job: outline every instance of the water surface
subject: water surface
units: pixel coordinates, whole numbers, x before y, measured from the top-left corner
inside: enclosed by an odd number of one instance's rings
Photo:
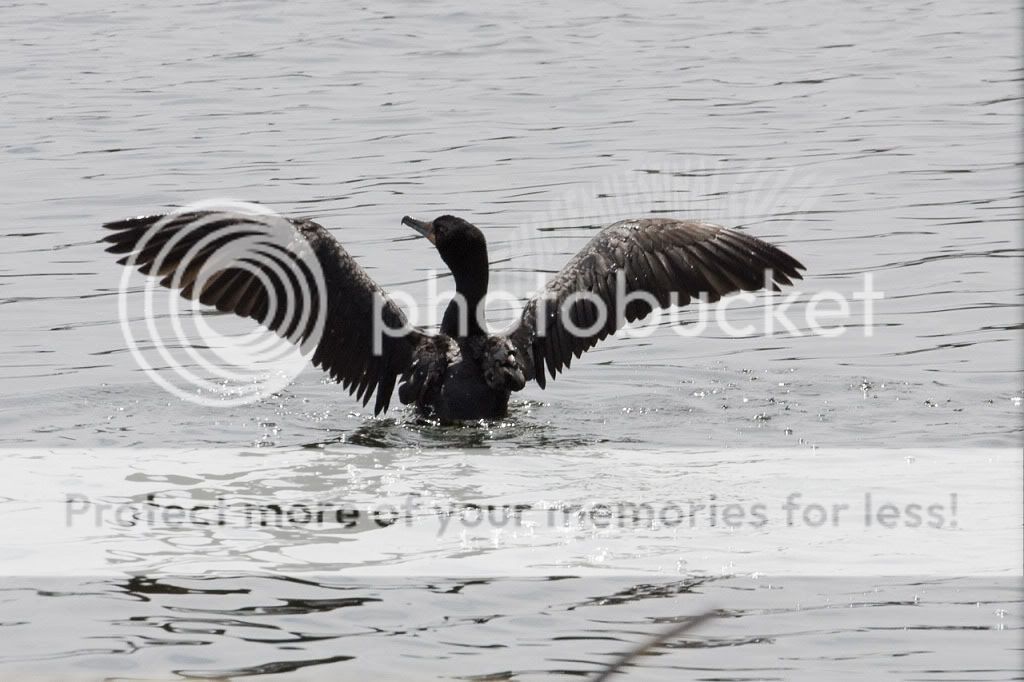
[[[4,8],[0,49],[3,239],[0,266],[0,439],[9,473],[31,471],[18,449],[47,448],[38,468],[71,485],[94,480],[133,491],[141,469],[153,490],[211,494],[225,490],[290,500],[326,494],[363,503],[411,493],[473,503],[575,504],[607,497],[666,499],[676,479],[706,473],[679,493],[756,497],[757,479],[799,478],[806,453],[853,447],[882,448],[860,462],[820,457],[812,477],[853,487],[883,485],[905,463],[899,448],[1019,448],[1021,444],[1020,11],[1003,3],[664,3],[662,7],[596,2],[483,10],[453,3],[362,7],[256,1],[212,4],[15,3]],[[636,679],[856,679],[1010,679],[1019,674],[1020,574],[977,576],[977,556],[915,576],[890,577],[868,556],[859,575],[836,578],[807,541],[749,546],[778,577],[690,568],[703,550],[655,529],[619,535],[602,560],[618,569],[601,576],[602,543],[549,548],[550,575],[521,575],[516,551],[493,576],[465,579],[477,540],[410,547],[373,533],[340,537],[334,531],[216,536],[216,552],[238,566],[204,575],[170,570],[212,539],[193,530],[145,535],[105,526],[75,548],[84,564],[125,570],[122,578],[76,570],[74,552],[47,571],[3,578],[0,665],[4,678],[216,678],[264,675],[286,679],[574,679],[671,621],[713,607],[722,614],[700,632],[660,648],[624,676]],[[97,245],[101,222],[216,197],[260,201],[288,215],[316,216],[383,285],[422,298],[441,260],[398,223],[402,215],[464,214],[488,234],[495,285],[525,295],[606,223],[640,214],[696,216],[738,226],[784,247],[809,267],[801,292],[856,292],[868,271],[883,294],[870,338],[858,322],[836,339],[809,333],[731,338],[717,331],[685,339],[663,324],[644,340],[610,339],[547,387],[523,390],[505,422],[450,430],[421,424],[399,409],[377,420],[313,370],[259,405],[213,410],[176,399],[155,386],[127,353],[116,310],[120,269]],[[221,448],[250,462],[232,469],[183,457],[121,466],[82,455],[99,448]],[[701,455],[720,448],[778,448],[795,453],[746,471]],[[993,472],[984,457],[963,457],[948,476],[980,500]],[[58,509],[26,492],[0,500],[4,513]],[[354,557],[341,567],[307,547],[351,542]],[[990,527],[994,543],[1020,544],[1018,516]],[[738,311],[738,322],[760,319],[754,304]]]

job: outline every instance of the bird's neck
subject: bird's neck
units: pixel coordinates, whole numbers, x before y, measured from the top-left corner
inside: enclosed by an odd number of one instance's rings
[[[452,269],[456,287],[456,297],[449,303],[442,320],[440,332],[453,338],[461,338],[486,334],[483,324],[484,304],[488,288],[489,271],[486,252],[469,263],[461,263],[460,267]]]

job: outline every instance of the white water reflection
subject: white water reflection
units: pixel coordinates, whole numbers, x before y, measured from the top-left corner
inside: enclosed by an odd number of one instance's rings
[[[238,530],[217,545],[195,532],[144,535],[106,526],[5,544],[2,559],[35,572],[0,579],[0,678],[62,679],[272,676],[276,679],[407,678],[578,679],[674,620],[713,607],[723,612],[706,630],[660,648],[623,675],[643,680],[752,679],[1012,679],[1019,676],[1020,579],[934,577],[994,565],[1020,545],[1020,517],[973,505],[1020,479],[991,480],[987,449],[1021,447],[1020,11],[1005,2],[813,3],[567,3],[486,8],[455,3],[354,7],[256,2],[16,4],[4,8],[0,31],[1,130],[0,441],[4,447],[254,449],[253,457],[118,460],[47,453],[5,465],[4,479],[27,481],[0,502],[5,538],[67,509],[62,495],[81,480],[95,483],[80,493],[120,500],[157,491],[301,501],[329,494],[364,504],[408,498],[559,505],[609,500],[766,499],[802,490],[806,500],[901,485],[939,502],[957,491],[960,523],[981,509],[975,533],[937,533],[954,544],[928,577],[722,577],[701,546],[720,550],[745,571],[906,566],[922,559],[911,542],[889,543],[874,557],[865,529],[843,528],[828,542],[740,530],[736,546],[714,533],[683,544],[662,528],[608,534],[571,524],[558,544],[531,546],[529,536],[438,537],[425,527],[335,534]],[[404,214],[462,213],[486,230],[494,263],[492,285],[524,294],[569,258],[605,219],[626,210],[696,212],[778,243],[808,266],[808,291],[852,291],[869,271],[886,295],[873,338],[681,338],[661,327],[646,339],[609,339],[542,391],[531,386],[504,422],[445,430],[398,411],[378,421],[312,370],[264,403],[216,411],[172,399],[137,370],[117,327],[116,289],[121,270],[96,243],[103,222],[212,196],[257,200],[287,215],[317,216],[382,285],[424,296],[439,259],[398,224]],[[480,579],[346,576],[347,564],[461,571],[494,559],[510,566],[571,563],[577,571],[627,570],[631,576]],[[849,447],[966,449],[933,471],[926,459],[825,459],[822,454]],[[130,575],[189,556],[239,570],[217,578]],[[732,182],[768,167],[791,179],[768,207]],[[745,463],[694,454],[734,448],[770,449],[785,456]],[[76,567],[111,568],[114,560],[126,568],[122,577],[67,576]],[[679,559],[717,570],[711,577],[679,568]],[[678,168],[711,169],[708,178],[663,172]],[[375,539],[399,532],[408,550]],[[318,562],[337,566],[331,575],[311,574]]]

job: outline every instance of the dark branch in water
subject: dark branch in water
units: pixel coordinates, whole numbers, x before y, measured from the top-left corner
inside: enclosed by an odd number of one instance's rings
[[[648,651],[664,643],[700,626],[707,621],[715,617],[715,612],[708,611],[685,620],[669,629],[644,642],[633,649],[622,654],[597,676],[592,682],[604,682],[627,665]]]

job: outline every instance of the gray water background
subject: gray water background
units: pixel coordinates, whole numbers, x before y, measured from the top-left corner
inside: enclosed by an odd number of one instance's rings
[[[506,469],[544,471],[549,458],[571,457],[556,485],[569,502],[594,493],[588,459],[615,450],[662,450],[657,461],[616,473],[621,490],[646,489],[653,471],[685,469],[694,449],[713,447],[1019,447],[1021,443],[1021,7],[1002,2],[810,3],[783,0],[769,3],[569,3],[483,7],[451,3],[369,6],[273,2],[5,4],[0,25],[0,202],[3,212],[0,272],[0,446],[52,448],[74,474],[75,459],[60,448],[190,446],[317,451],[372,478],[433,451],[474,452],[474,486],[451,494],[466,500],[501,494]],[[486,230],[497,285],[527,294],[540,271],[553,272],[604,223],[642,213],[699,214],[781,244],[809,267],[804,291],[854,291],[869,271],[884,294],[871,339],[855,328],[840,337],[677,338],[666,326],[647,339],[606,341],[543,391],[529,386],[504,423],[453,430],[420,425],[400,410],[379,421],[312,370],[278,396],[256,405],[215,411],[175,399],[151,383],[125,349],[117,313],[118,268],[96,243],[102,222],[215,197],[260,201],[287,215],[316,217],[387,287],[422,296],[440,259],[398,223],[402,215],[462,214]],[[635,679],[857,677],[869,669],[896,679],[1010,679],[1019,669],[1020,581],[791,578],[773,586],[737,577],[624,578],[358,581],[327,575],[300,582],[290,573],[278,577],[7,579],[0,622],[0,667],[25,678],[279,675],[285,679],[499,675],[490,679],[547,679],[596,670],[617,651],[708,600],[729,611],[703,635],[663,649],[634,673]],[[216,488],[219,479],[166,462],[169,484]],[[317,489],[317,476],[296,469],[294,479],[269,477],[260,490]],[[751,200],[721,195],[753,184],[761,193]],[[409,488],[438,485],[413,466]],[[866,481],[885,463],[865,462]],[[802,572],[819,576],[812,558]]]

